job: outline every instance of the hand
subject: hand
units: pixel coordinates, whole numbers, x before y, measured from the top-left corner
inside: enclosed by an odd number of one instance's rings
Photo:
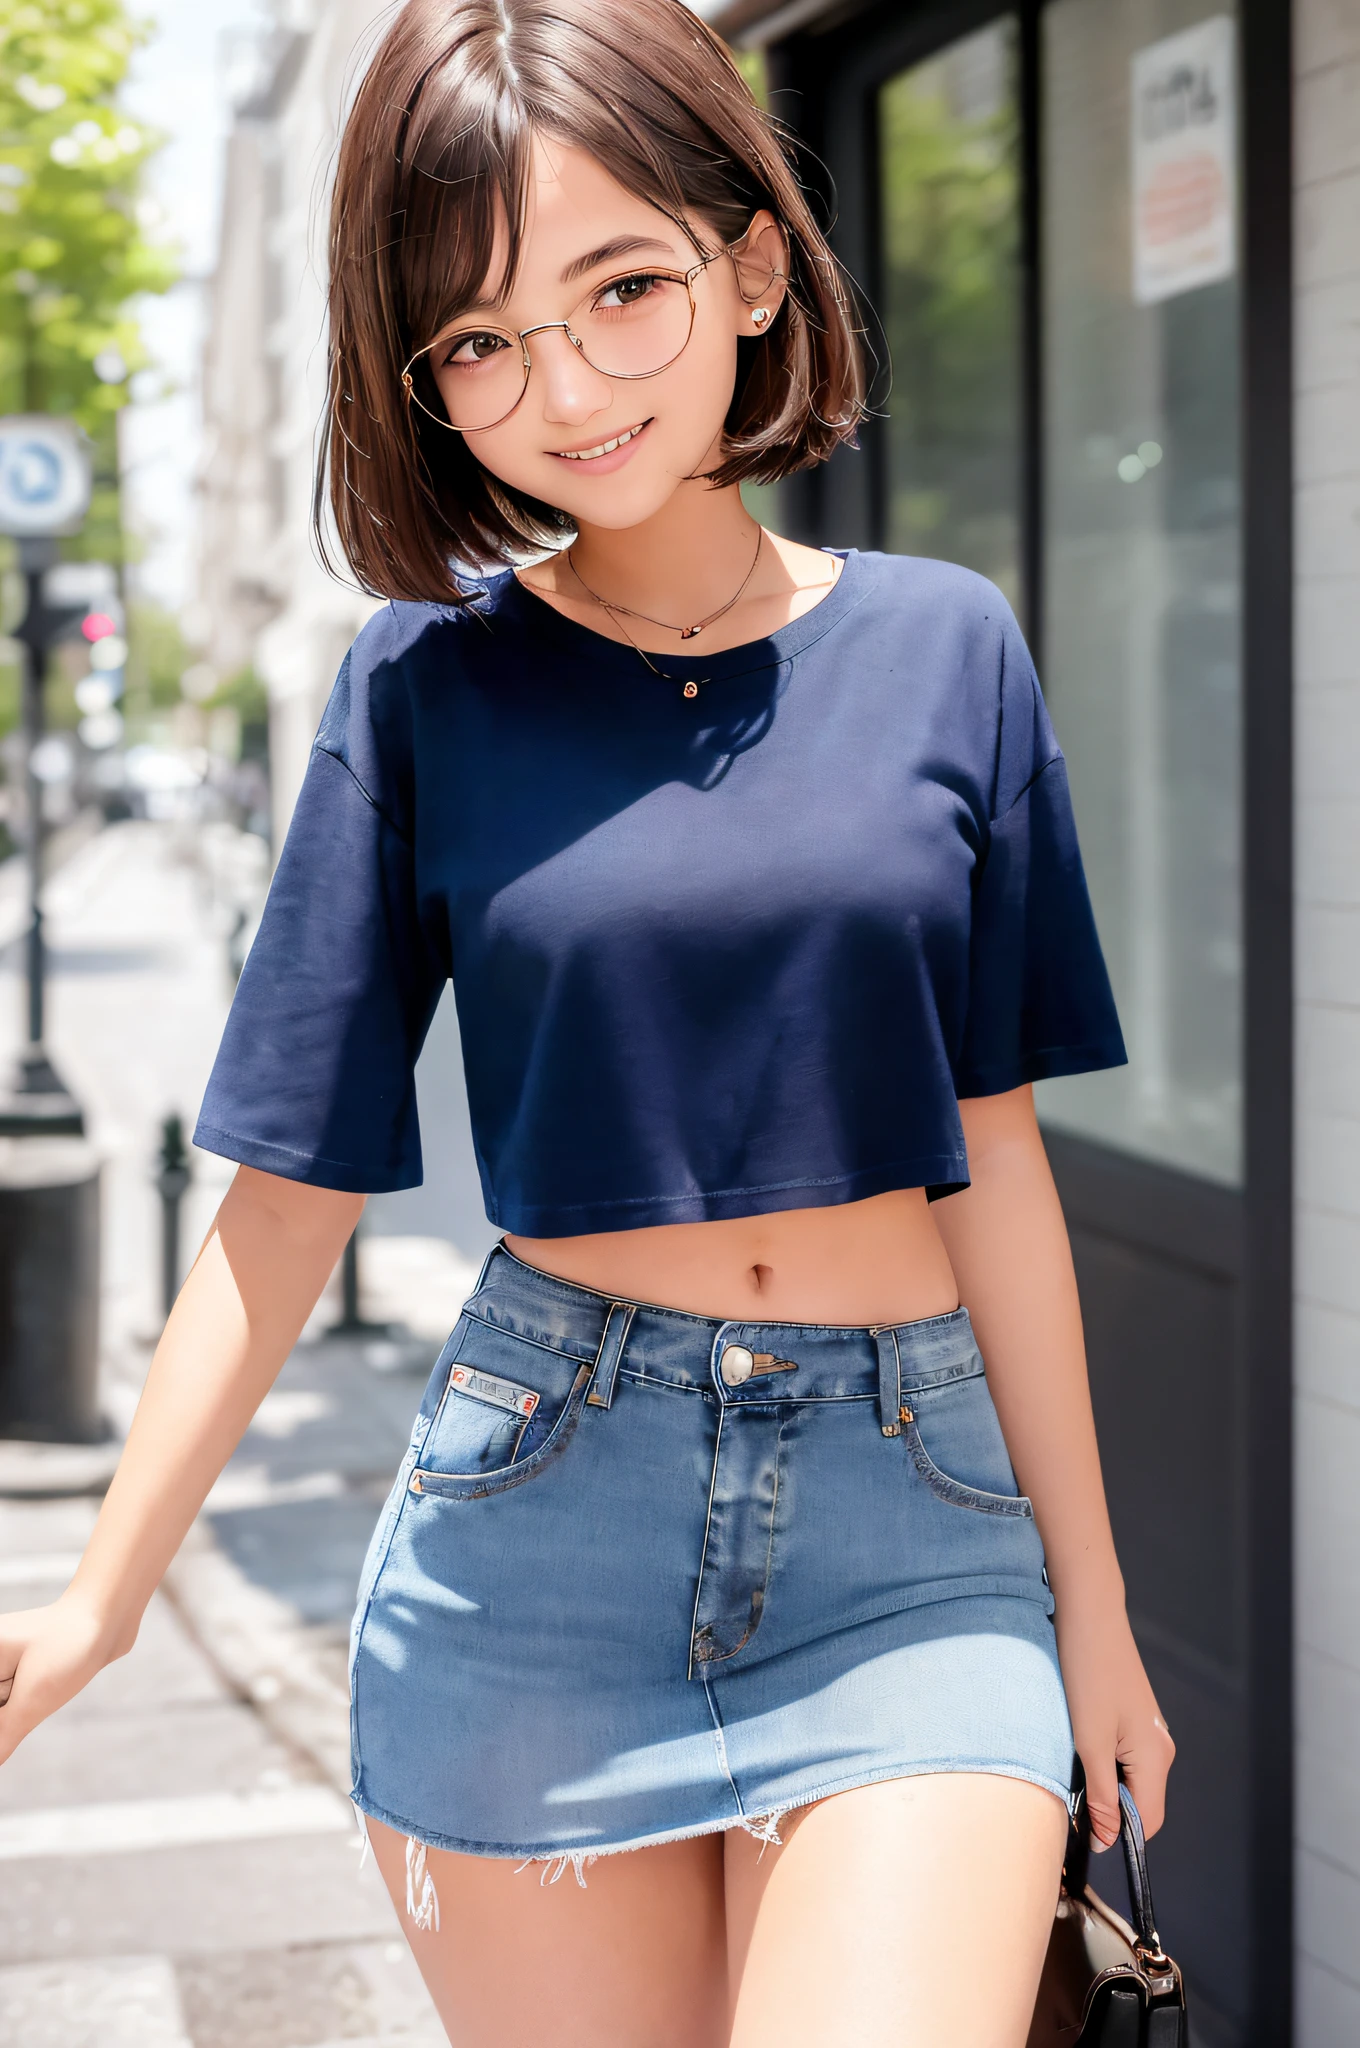
[[[1176,1750],[1145,1672],[1122,1606],[1064,1615],[1060,1606],[1055,1618],[1061,1663],[1077,1751],[1085,1772],[1092,1845],[1097,1850],[1110,1847],[1120,1836],[1119,1766],[1149,1837],[1156,1833],[1164,1820],[1166,1781]]]
[[[0,1616],[0,1763],[4,1762],[27,1734],[83,1688],[116,1653],[108,1649],[106,1633],[92,1611],[68,1595],[52,1605]]]

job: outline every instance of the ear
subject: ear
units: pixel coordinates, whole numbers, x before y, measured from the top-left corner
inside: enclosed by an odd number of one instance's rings
[[[741,303],[738,312],[738,337],[753,338],[769,330],[787,291],[788,251],[784,231],[768,208],[757,212],[741,239],[731,249]]]

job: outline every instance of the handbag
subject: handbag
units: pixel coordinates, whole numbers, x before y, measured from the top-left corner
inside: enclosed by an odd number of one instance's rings
[[[1099,1897],[1087,1881],[1090,1847],[1083,1788],[1075,1797],[1059,1900],[1028,2040],[1028,2048],[1188,2048],[1189,2036],[1183,1982],[1178,1965],[1164,1952],[1156,1929],[1141,1820],[1128,1789],[1120,1783],[1121,1835],[1135,1926],[1131,1926]]]

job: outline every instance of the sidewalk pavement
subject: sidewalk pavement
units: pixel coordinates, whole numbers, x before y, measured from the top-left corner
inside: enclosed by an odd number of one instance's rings
[[[374,2048],[441,2048],[444,2038],[371,1862],[363,1871],[349,1802],[345,1635],[359,1564],[379,1506],[402,1455],[425,1371],[473,1275],[469,1261],[437,1239],[398,1235],[364,1245],[366,1313],[403,1318],[414,1334],[386,1344],[327,1337],[339,1305],[332,1286],[149,1608],[136,1648],[30,1738],[0,1776],[0,2040],[35,2048]],[[58,1067],[90,1113],[90,1135],[105,1157],[104,1400],[119,1431],[131,1416],[158,1324],[159,1213],[149,1174],[159,1118],[196,1108],[229,997],[224,924],[179,829],[132,822],[109,829],[76,850],[47,892],[54,969],[51,1042]],[[0,1443],[0,1607],[27,1607],[53,1598],[68,1579],[92,1525],[111,1462],[108,1451]],[[232,1169],[199,1153],[185,1220],[186,1258],[205,1231]],[[0,1061],[15,1047],[20,1006],[18,947],[0,957]]]

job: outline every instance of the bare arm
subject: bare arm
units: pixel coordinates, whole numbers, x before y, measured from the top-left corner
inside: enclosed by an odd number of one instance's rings
[[[238,1171],[160,1339],[122,1457],[83,1560],[69,1588],[54,1605],[0,1618],[0,1762],[34,1726],[81,1689],[103,1665],[131,1649],[145,1607],[215,1481],[292,1348],[363,1208],[363,1197],[308,1187],[242,1166]]]
[[[1026,1088],[960,1103],[973,1185],[935,1206],[936,1220],[978,1338],[994,1400],[1021,1489],[1033,1502],[1056,1605],[1055,1624],[1077,1748],[1085,1768],[1094,1833],[1106,1846],[1118,1838],[1117,1760],[1122,1766],[1149,1834],[1162,1824],[1166,1778],[1174,1751],[1129,1628],[1105,1499],[1090,1401],[1080,1310],[1066,1229],[1034,1113],[1031,1089]]]

